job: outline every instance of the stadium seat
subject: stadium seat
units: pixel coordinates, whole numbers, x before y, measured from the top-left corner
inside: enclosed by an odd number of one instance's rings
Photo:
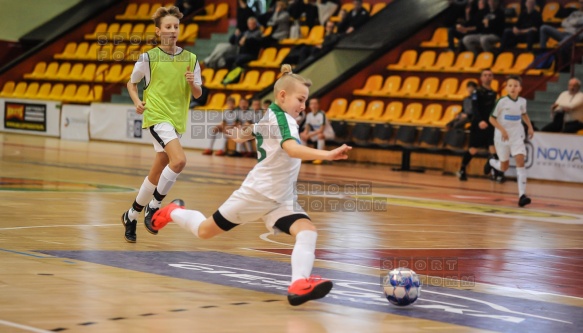
[[[57,62],[52,62],[50,63],[49,63],[45,70],[44,75],[35,77],[37,79],[45,79],[50,80],[56,77],[57,73],[59,69],[59,63]]]
[[[432,67],[435,61],[436,57],[436,52],[431,50],[427,50],[429,51],[424,51],[419,57],[418,61],[413,65],[408,67],[408,70],[412,70],[423,71],[428,68]]]
[[[15,87],[13,91],[11,96],[8,97],[19,98],[23,98],[25,93],[26,93],[27,87],[27,83],[25,82],[18,82]]]
[[[369,102],[366,108],[366,111],[360,116],[355,119],[362,120],[366,120],[371,121],[379,119],[382,115],[384,110],[384,102],[379,100],[374,100],[370,102]]]
[[[222,83],[222,82],[224,78],[228,72],[228,69],[220,69],[216,71],[212,81],[205,83],[206,87],[210,89],[223,89],[224,87]]]
[[[132,17],[124,18],[127,20],[146,20],[151,18],[150,13],[150,4],[148,3],[141,3],[136,11],[134,16]]]
[[[393,101],[386,106],[385,111],[382,116],[378,119],[381,122],[392,122],[398,119],[402,116],[403,110],[403,103],[398,101]]]
[[[418,98],[430,98],[431,95],[435,94],[439,86],[439,79],[435,77],[428,77],[423,80],[423,81],[419,89],[415,92],[411,94],[411,97]]]
[[[437,99],[443,99],[447,97],[449,95],[455,94],[457,92],[459,80],[455,77],[450,77],[443,80],[442,81],[440,87],[438,91],[434,93],[429,95],[428,98]]]
[[[580,5],[578,1],[571,1],[573,2],[566,3],[564,6],[564,8],[571,8],[580,9]]]
[[[530,53],[523,53],[519,54],[514,65],[510,68],[505,69],[502,73],[507,74],[520,74],[533,62],[535,58],[534,54]]]
[[[466,69],[471,68],[475,57],[473,52],[469,51],[465,51],[460,53],[457,57],[455,62],[453,66],[448,69],[446,69],[446,71],[453,72],[464,72]]]
[[[31,73],[27,73],[22,76],[26,79],[39,79],[44,77],[47,65],[46,62],[38,62]]]
[[[399,62],[395,64],[389,64],[386,69],[393,70],[404,70],[408,69],[408,67],[415,65],[417,58],[417,51],[413,50],[407,50],[402,53],[400,57]]]
[[[71,63],[67,62],[63,63],[62,62],[55,76],[53,77],[47,77],[47,79],[54,80],[65,80],[69,77],[69,73],[71,69]]]
[[[370,16],[372,16],[376,14],[382,10],[386,7],[386,3],[382,2],[378,2],[373,5],[371,10],[370,12]]]
[[[250,61],[248,64],[249,67],[265,67],[266,64],[274,62],[277,54],[277,49],[274,47],[269,47],[262,50],[260,55],[258,59],[256,60]]]
[[[259,79],[259,71],[255,70],[251,70],[246,72],[245,72],[239,83],[228,84],[225,88],[231,90],[249,90],[256,86]]]
[[[116,20],[124,20],[133,19],[136,15],[138,7],[139,6],[135,3],[131,3],[127,5],[125,10],[123,14],[120,14],[115,16]]]
[[[39,89],[39,83],[37,82],[31,82],[27,87],[25,92],[22,97],[22,98],[29,99],[35,99]]]
[[[133,25],[130,23],[125,23],[123,24],[122,24],[119,30],[111,35],[110,37],[114,43],[122,42],[125,41],[129,40],[129,38],[133,28]]]
[[[77,85],[75,84],[67,84],[61,96],[60,100],[62,100],[64,102],[70,102],[74,101],[77,89]]]
[[[466,138],[465,131],[462,129],[451,129],[445,133],[444,140],[444,147],[446,148],[460,150],[464,147],[464,145]]]
[[[451,51],[443,51],[445,52],[441,52],[437,58],[437,60],[433,65],[428,67],[423,70],[427,71],[443,71],[449,68],[453,65],[455,58],[455,53]]]
[[[145,29],[145,30],[143,34],[143,38],[142,42],[144,43],[148,43],[154,41],[158,38],[155,32],[155,28],[156,28],[154,24],[148,24]]]
[[[338,11],[339,12],[342,10],[346,11],[347,13],[351,11],[354,7],[353,3],[351,2],[346,2],[344,3],[343,3]],[[331,16],[329,20],[333,22],[340,22],[340,20],[341,20],[339,15],[335,15],[337,16]]]
[[[324,26],[322,25],[314,25],[310,30],[306,38],[301,38],[296,40],[296,44],[317,45],[322,44],[324,37],[325,32],[324,30]]]
[[[265,37],[270,36],[273,30],[273,27],[271,26],[266,26],[268,27],[263,28],[262,32],[262,36]]]
[[[84,67],[83,71],[78,80],[81,81],[93,81],[95,75],[96,65],[93,63],[89,63]]]
[[[51,89],[51,91],[48,97],[49,100],[60,100],[64,89],[64,85],[60,83],[56,83],[58,84],[53,85]]]
[[[227,3],[218,3],[214,11],[215,12],[209,13],[208,10],[206,15],[198,15],[194,17],[194,21],[215,21],[227,16],[229,11],[229,8]]]
[[[238,105],[241,98],[241,95],[237,93],[233,93],[228,96],[234,98],[235,102],[235,106],[237,106]],[[223,105],[222,109],[226,109],[227,106],[225,101],[225,105]]]
[[[99,23],[96,27],[93,33],[87,34],[83,37],[88,40],[95,40],[100,36],[101,36],[106,33],[108,27],[107,23]],[[120,25],[116,23],[118,26]]]
[[[419,90],[420,78],[415,76],[412,76],[405,79],[401,87],[398,91],[393,94],[393,96],[398,97],[411,97],[415,95],[415,93]]]
[[[95,82],[102,82],[104,81],[108,71],[109,71],[109,65],[107,64],[101,64],[97,67],[93,80]]]
[[[541,12],[541,14],[543,22],[557,22],[556,15],[560,9],[560,4],[557,2],[550,2],[546,3]],[[558,22],[562,21],[558,18]]]
[[[462,111],[461,105],[451,105],[446,108],[446,109],[441,119],[438,120],[434,122],[433,123],[434,126],[445,127],[447,123],[448,123],[454,119],[456,115]]]
[[[84,42],[78,44],[74,54],[69,59],[83,60],[88,59],[88,52],[96,52],[94,53],[95,55],[100,47],[100,45],[96,43],[91,44],[91,48],[89,44],[90,43]]]
[[[201,78],[203,78],[205,83],[211,82],[214,74],[214,69],[212,68],[203,68],[201,72]]]
[[[159,3],[154,3],[152,4],[151,4],[149,12],[147,16],[148,17],[140,17],[140,20],[151,20],[151,19],[159,8],[163,6],[163,4]]]
[[[78,81],[81,76],[83,71],[84,65],[81,63],[77,63],[72,66],[70,71],[66,79],[66,80],[73,81]]]
[[[357,99],[352,101],[349,105],[348,109],[345,113],[341,114],[335,116],[335,119],[354,119],[359,117],[364,113],[365,109],[366,103],[363,99]]]
[[[36,96],[35,99],[45,100],[49,98],[48,97],[50,93],[52,85],[49,83],[43,83],[40,87]]]
[[[397,123],[410,123],[416,121],[420,119],[422,114],[422,104],[420,103],[412,103],[408,104],[400,118],[399,118],[394,122]]]
[[[464,69],[464,72],[477,73],[481,72],[484,69],[493,67],[492,66],[494,57],[492,53],[490,52],[481,52],[477,57],[474,63],[471,67],[467,68]]]
[[[122,69],[122,65],[120,64],[113,64],[109,69],[106,74],[104,80],[106,82],[119,82],[121,75]]]
[[[71,98],[66,101],[72,102],[79,103],[86,103],[84,102],[88,99],[89,91],[89,85],[87,84],[81,84],[76,91],[74,96],[70,97]]]
[[[373,92],[378,91],[380,91],[382,86],[383,81],[383,77],[380,75],[372,75],[367,78],[367,79],[363,88],[359,89],[355,89],[353,92],[354,95],[361,96],[370,96]]]
[[[202,106],[198,106],[194,108],[196,109],[200,109],[217,110],[221,110],[223,106],[225,103],[226,97],[224,93],[213,93],[210,97],[210,98],[206,105]]]
[[[133,25],[133,27],[129,37],[130,42],[137,45],[137,41],[141,43],[145,30],[145,24],[141,23],[140,23]]]
[[[478,84],[477,80],[472,78],[468,78],[468,79],[463,80],[458,87],[458,91],[456,93],[449,95],[446,96],[445,99],[450,100],[460,101],[467,97],[467,91],[466,87],[468,82],[471,81],[475,82]]]
[[[443,108],[441,104],[432,103],[426,106],[424,110],[421,119],[413,120],[412,123],[420,125],[431,125],[440,120],[442,116]]]
[[[70,43],[67,43],[63,52],[54,55],[55,60],[56,59],[72,59],[74,55],[77,48],[77,43],[73,42],[68,42]]]
[[[140,45],[134,44],[129,44],[127,48],[125,53],[124,61],[128,61],[135,62],[139,60],[140,52]]]
[[[183,32],[182,30],[181,33],[178,39],[178,42],[194,43],[198,35],[199,26],[195,23],[190,23],[192,24],[188,24],[185,28]]]
[[[274,83],[275,79],[275,72],[273,71],[266,71],[261,74],[261,75],[257,84],[255,88],[250,88],[249,90],[255,91],[259,91],[264,89]]]
[[[332,118],[334,118],[345,113],[346,112],[347,104],[347,100],[344,98],[336,98],[331,104],[327,112],[326,113],[327,117]]]
[[[4,85],[1,92],[0,93],[0,97],[7,97],[12,96],[13,93],[16,85],[14,81],[7,81]]]
[[[494,64],[491,68],[492,72],[496,74],[504,73],[507,69],[512,68],[512,67],[514,60],[514,54],[511,52],[503,52],[498,55]]]
[[[264,65],[259,67],[274,68],[278,68],[280,67],[283,60],[289,53],[290,52],[290,48],[281,48],[277,54],[277,56],[273,62],[268,62]]]
[[[441,27],[435,30],[431,39],[432,40],[421,42],[420,46],[424,47],[432,47],[436,48],[447,47],[448,45],[448,33],[447,28]]]
[[[300,26],[300,36],[297,38],[285,38],[280,40],[279,43],[279,44],[286,45],[294,45],[299,40],[307,37],[309,33],[309,27],[307,26]]]
[[[380,97],[385,96],[391,96],[395,94],[399,89],[401,85],[401,80],[402,80],[401,76],[397,75],[392,75],[394,76],[389,76],[385,81],[382,88],[381,87],[380,91],[375,91],[371,92],[371,95]]]

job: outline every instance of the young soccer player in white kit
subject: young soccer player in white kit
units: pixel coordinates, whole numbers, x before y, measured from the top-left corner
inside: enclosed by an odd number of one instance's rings
[[[125,238],[127,242],[136,243],[136,228],[138,215],[145,208],[144,225],[151,234],[158,234],[150,226],[152,216],[161,207],[161,202],[177,179],[186,164],[186,158],[179,139],[185,128],[191,95],[197,98],[202,94],[200,68],[196,55],[181,48],[176,45],[179,34],[180,19],[183,15],[176,6],[160,7],[153,16],[157,35],[160,39],[160,45],[142,54],[136,63],[127,86],[131,98],[138,114],[143,114],[143,128],[148,128],[152,135],[156,156],[148,175],[143,182],[131,208],[122,214],[121,221],[125,228]],[[145,82],[143,101],[139,98],[137,85],[143,78]]]
[[[498,170],[503,172],[508,169],[510,155],[514,156],[516,162],[519,197],[518,206],[523,207],[531,203],[531,199],[526,196],[526,188],[527,178],[525,164],[526,149],[524,142],[525,132],[521,121],[525,122],[528,128],[528,138],[532,139],[534,132],[533,128],[527,113],[526,104],[526,100],[519,96],[522,81],[520,77],[516,75],[509,75],[506,81],[506,88],[508,95],[499,99],[489,119],[490,122],[495,128],[494,142],[499,160],[493,159],[489,159],[489,165]]]
[[[199,211],[184,209],[184,202],[179,199],[160,209],[153,217],[153,225],[155,229],[162,229],[168,222],[173,221],[199,238],[206,239],[219,235],[241,224],[262,219],[269,231],[276,232],[281,231],[295,237],[295,245],[291,256],[292,274],[292,282],[288,290],[288,300],[291,305],[299,305],[307,301],[321,298],[328,294],[333,285],[331,281],[317,277],[311,276],[315,255],[317,232],[315,227],[306,213],[297,203],[295,188],[302,160],[333,160],[346,159],[351,146],[343,145],[331,151],[313,149],[300,144],[298,128],[295,118],[304,109],[309,93],[310,81],[296,74],[292,74],[290,65],[282,65],[282,78],[277,80],[274,87],[275,99],[259,122],[243,129],[235,128],[231,136],[235,141],[244,142],[253,139],[257,140],[258,162],[249,173],[243,183],[212,216],[207,218]]]

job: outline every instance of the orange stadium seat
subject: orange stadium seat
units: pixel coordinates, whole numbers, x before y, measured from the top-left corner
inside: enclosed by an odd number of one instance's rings
[[[403,110],[403,103],[398,101],[393,101],[386,106],[385,111],[381,117],[378,120],[382,122],[392,122],[398,119],[402,116]]]
[[[227,16],[229,11],[229,8],[227,3],[220,3],[216,5],[216,9],[211,13],[207,11],[207,15],[198,15],[194,17],[194,21],[215,21]]]
[[[422,112],[422,104],[420,103],[410,103],[405,109],[405,110],[400,118],[399,118],[394,122],[399,123],[410,123],[414,121],[416,121],[421,118]]]
[[[274,83],[275,79],[275,72],[273,71],[266,71],[262,73],[260,78],[255,89],[248,89],[250,90],[257,91],[262,90]]]
[[[212,68],[203,68],[201,72],[201,78],[203,78],[205,82],[211,82],[214,74],[214,69]]]
[[[435,94],[439,86],[439,79],[436,77],[428,77],[423,80],[423,81],[419,89],[415,93],[411,94],[412,96],[410,97],[419,98],[430,98],[431,95]]]
[[[224,87],[222,83],[222,82],[228,71],[227,69],[220,69],[216,71],[214,76],[213,79],[205,84],[209,89],[223,89]]]
[[[429,51],[424,51],[419,57],[418,61],[413,65],[408,67],[409,70],[414,70],[423,71],[427,69],[432,67],[435,61],[436,57],[436,52],[431,50],[427,50]]]
[[[417,51],[413,50],[407,50],[402,53],[400,57],[399,62],[395,64],[389,64],[386,69],[395,70],[404,70],[409,68],[407,67],[413,66],[415,65],[417,58]]]
[[[535,58],[534,54],[530,53],[520,53],[517,58],[516,61],[512,67],[507,69],[502,72],[505,74],[520,74],[533,62]]]
[[[442,118],[434,122],[433,121],[433,125],[441,127],[445,127],[447,123],[448,123],[454,119],[457,114],[461,112],[462,108],[461,109],[461,105],[451,105],[446,108]]]
[[[440,87],[438,91],[434,93],[429,95],[428,98],[439,99],[443,99],[447,97],[448,95],[455,94],[458,88],[458,84],[459,82],[458,78],[452,77],[450,77],[443,80],[442,81]]]
[[[372,97],[373,96],[391,96],[395,94],[399,89],[401,85],[402,78],[398,75],[392,75],[387,78],[384,83],[380,91],[375,91],[371,92]]]
[[[519,2],[513,2],[515,3],[510,3],[506,5],[506,10],[509,10],[514,9],[515,13],[516,13],[516,17],[507,17],[506,20],[507,23],[516,23],[520,15],[521,7],[521,3]]]
[[[372,75],[367,78],[367,79],[363,88],[359,89],[355,89],[353,92],[354,95],[361,96],[367,96],[371,95],[371,93],[376,91],[380,91],[383,81],[383,77],[380,75]]]
[[[478,55],[478,56],[475,61],[475,62],[471,67],[467,68],[464,70],[465,72],[478,73],[482,71],[484,69],[492,67],[493,62],[494,58],[493,54],[490,52],[483,52]]]
[[[405,79],[401,87],[397,92],[393,94],[393,96],[400,97],[410,97],[414,96],[417,91],[419,90],[420,78],[415,76],[412,76]]]
[[[443,112],[443,108],[441,104],[432,103],[426,106],[424,110],[421,118],[417,120],[413,120],[412,123],[420,125],[431,125],[440,120]]]
[[[274,47],[269,47],[262,50],[260,55],[258,59],[253,61],[250,61],[248,64],[249,67],[262,67],[269,63],[274,62],[277,54],[277,49]]]
[[[344,98],[336,98],[331,104],[327,112],[326,113],[327,117],[332,118],[334,118],[345,113],[347,108],[347,100]]]
[[[560,4],[557,2],[549,2],[547,3],[546,3],[541,12],[541,17],[542,15],[543,22],[557,22],[557,18],[555,18],[556,15],[560,9]],[[562,21],[558,18],[558,22]]]
[[[38,62],[31,73],[27,73],[22,76],[26,79],[35,79],[42,78],[44,77],[47,66],[46,62]]]
[[[259,71],[255,70],[251,70],[246,72],[245,72],[239,83],[229,84],[226,87],[226,89],[235,90],[249,90],[257,85],[257,83],[259,79]]]
[[[502,73],[509,68],[511,68],[513,64],[514,60],[514,54],[511,52],[503,52],[498,55],[494,64],[491,68],[492,72],[496,74]]]
[[[458,87],[458,91],[456,93],[446,96],[445,99],[450,100],[458,100],[460,101],[467,96],[467,91],[466,87],[468,82],[471,81],[475,82],[478,84],[477,80],[472,78],[468,78],[468,79],[463,80]]]
[[[370,102],[369,102],[366,108],[366,111],[361,116],[357,117],[356,118],[356,119],[361,120],[370,120],[368,121],[376,120],[380,118],[384,110],[384,102],[379,100],[374,100]]]
[[[337,119],[354,119],[359,117],[364,113],[366,105],[365,101],[361,99],[356,99],[351,102],[349,106],[347,111],[343,114],[339,115],[336,116]]]
[[[456,61],[453,66],[448,69],[446,69],[446,71],[455,72],[463,72],[467,69],[472,67],[474,60],[475,56],[473,55],[475,54],[470,51],[466,51],[462,52],[457,56]]]
[[[442,47],[447,47],[448,45],[448,33],[447,28],[446,28],[440,27],[442,28],[437,28],[434,32],[432,37],[431,40],[422,42],[419,44],[423,47],[433,47],[437,48]]]
[[[454,62],[455,58],[455,53],[451,51],[443,51],[445,52],[441,52],[437,58],[437,60],[433,65],[428,67],[423,70],[427,71],[443,71],[452,66]]]
[[[222,109],[224,104],[225,104],[226,96],[224,93],[213,93],[208,102],[207,105],[194,107],[196,108],[194,109],[203,109],[216,110],[220,110]]]

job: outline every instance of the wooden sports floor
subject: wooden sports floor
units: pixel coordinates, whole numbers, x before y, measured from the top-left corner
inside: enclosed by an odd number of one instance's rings
[[[337,162],[330,165],[303,164],[299,182],[301,199],[320,232],[314,273],[333,280],[336,285],[328,297],[293,308],[285,300],[290,273],[289,262],[293,239],[286,235],[269,235],[261,222],[241,226],[215,239],[202,242],[172,223],[155,237],[146,231],[140,218],[137,244],[125,243],[120,216],[131,204],[153,158],[151,146],[103,142],[76,142],[47,138],[0,133],[0,332],[378,332],[581,332],[583,321],[583,185],[530,180],[527,189],[534,202],[527,208],[518,208],[515,181],[497,184],[483,178],[472,178],[464,183],[435,171],[422,174],[394,172],[388,167]],[[200,151],[187,150],[188,165],[164,202],[182,197],[187,206],[211,215],[242,181],[256,160],[201,155]],[[408,307],[395,307],[382,297],[381,276],[391,268],[406,265],[421,274],[423,285],[419,301]]]

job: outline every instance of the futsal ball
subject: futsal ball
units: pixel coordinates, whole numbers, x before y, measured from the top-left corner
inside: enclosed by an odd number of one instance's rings
[[[390,303],[399,306],[406,306],[415,302],[419,296],[421,287],[419,279],[416,273],[410,269],[406,268],[398,268],[390,271],[387,275],[383,277],[383,288],[385,296]]]

